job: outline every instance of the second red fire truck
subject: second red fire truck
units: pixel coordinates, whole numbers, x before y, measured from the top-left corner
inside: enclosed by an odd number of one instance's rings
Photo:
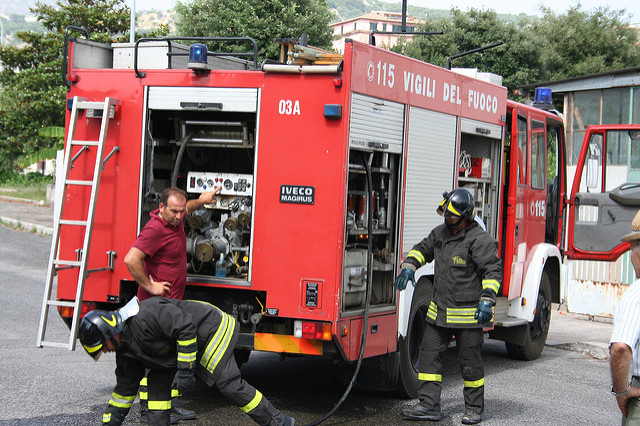
[[[242,326],[236,353],[245,359],[252,350],[329,357],[348,362],[362,357],[379,366],[377,384],[410,396],[416,396],[418,355],[427,308],[426,289],[434,271],[432,263],[418,270],[418,286],[399,293],[392,286],[399,266],[411,247],[443,220],[435,212],[444,191],[463,186],[475,194],[476,211],[498,243],[505,273],[490,337],[505,341],[510,356],[528,360],[537,358],[545,345],[551,314],[551,302],[559,300],[564,251],[564,222],[568,208],[566,150],[562,120],[556,114],[507,100],[507,89],[494,81],[464,75],[365,44],[347,40],[343,56],[317,54],[311,49],[296,45],[290,56],[298,63],[265,63],[232,57],[207,55],[202,45],[188,47],[172,39],[141,40],[134,44],[102,45],[79,38],[70,40],[63,78],[69,86],[65,156],[58,183],[61,192],[37,346],[55,344],[44,339],[49,307],[55,307],[71,328],[70,340],[61,344],[73,350],[79,317],[92,308],[115,309],[135,295],[137,287],[122,260],[166,187],[179,186],[192,197],[214,186],[222,187],[214,203],[193,213],[187,220],[188,281],[186,297],[210,302],[236,317]]]

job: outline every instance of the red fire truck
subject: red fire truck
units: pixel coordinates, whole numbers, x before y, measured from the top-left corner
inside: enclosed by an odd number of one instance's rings
[[[103,45],[80,38],[69,39],[63,74],[68,87],[66,147],[58,182],[60,195],[37,346],[57,345],[44,339],[50,307],[54,306],[71,329],[70,340],[59,345],[74,349],[79,318],[91,309],[116,309],[135,295],[137,288],[122,260],[166,187],[177,186],[193,197],[217,185],[222,187],[214,203],[193,213],[187,220],[188,281],[186,298],[208,301],[236,317],[242,326],[236,354],[247,357],[251,350],[330,357],[349,362],[362,357],[377,367],[376,384],[415,397],[418,385],[416,369],[426,310],[426,288],[433,275],[433,263],[418,270],[418,286],[399,293],[392,287],[399,265],[412,246],[443,220],[435,212],[444,191],[463,186],[475,194],[478,215],[498,242],[505,274],[490,337],[504,340],[510,356],[527,360],[538,358],[547,337],[552,301],[559,301],[565,237],[563,225],[568,208],[566,151],[562,119],[553,113],[507,100],[507,89],[488,78],[478,78],[438,67],[356,41],[348,41],[340,58],[297,45],[290,50],[291,63],[257,63],[255,47],[248,60],[239,55],[207,54],[203,44],[181,44],[191,38],[142,39],[135,43]],[[208,42],[254,43],[249,39],[204,39]]]

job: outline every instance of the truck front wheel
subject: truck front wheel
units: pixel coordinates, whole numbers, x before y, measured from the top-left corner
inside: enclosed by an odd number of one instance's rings
[[[540,355],[546,342],[551,318],[551,287],[549,278],[546,271],[542,274],[540,285],[539,292],[536,304],[536,309],[533,321],[523,328],[525,334],[524,339],[524,344],[517,344],[506,342],[506,348],[510,358],[527,361],[537,359]]]
[[[418,282],[414,291],[411,306],[407,333],[406,337],[401,337],[399,341],[400,360],[397,392],[399,396],[407,398],[417,398],[419,384],[418,377],[420,348],[426,326],[426,314],[430,302],[431,294],[432,284],[428,279],[423,277]]]

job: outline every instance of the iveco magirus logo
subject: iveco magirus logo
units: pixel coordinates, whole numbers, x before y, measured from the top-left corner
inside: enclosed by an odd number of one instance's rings
[[[280,198],[280,203],[307,204],[314,204],[315,194],[315,187],[311,186],[291,185],[281,185]]]

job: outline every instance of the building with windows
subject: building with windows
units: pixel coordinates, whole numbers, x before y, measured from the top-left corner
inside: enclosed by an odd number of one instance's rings
[[[566,153],[569,165],[569,169],[567,185],[569,189],[573,182],[573,171],[588,126],[600,124],[640,124],[640,66],[630,68],[605,72],[573,78],[533,84],[522,88],[532,93],[536,87],[549,87],[556,96],[563,96],[563,117],[565,125],[567,142]],[[569,311],[599,316],[613,316],[619,300],[629,284],[634,282],[635,276],[628,252],[614,262],[570,261],[564,297]],[[602,190],[609,191],[627,182],[640,182],[640,141],[626,138],[607,144],[606,161],[606,182],[602,182]]]
[[[369,44],[369,38],[373,31],[390,32],[402,32],[402,14],[398,12],[373,11],[365,15],[331,24],[334,34],[337,38],[333,43],[333,48],[340,53],[344,52],[344,40],[348,38]],[[400,37],[404,37],[408,40],[412,40],[413,36],[411,35],[415,30],[415,26],[422,21],[414,17],[406,16],[406,29],[407,35],[395,34],[376,34],[375,37],[377,46],[389,48],[396,44]]]

